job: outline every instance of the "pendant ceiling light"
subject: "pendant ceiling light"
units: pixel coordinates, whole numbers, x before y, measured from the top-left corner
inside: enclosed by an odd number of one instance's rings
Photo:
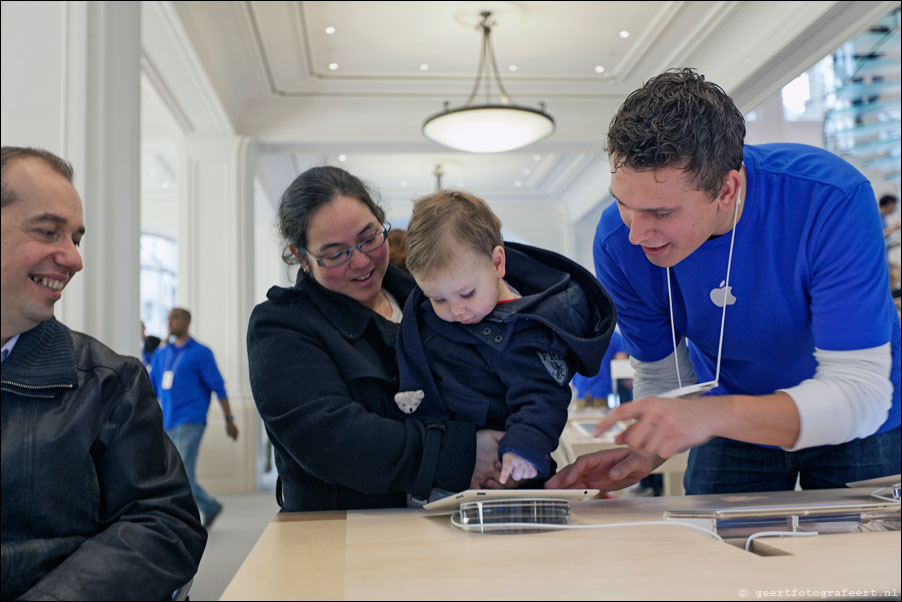
[[[423,125],[423,132],[426,137],[440,144],[461,151],[480,153],[492,153],[513,150],[536,142],[550,135],[555,130],[555,121],[546,111],[543,102],[538,109],[516,105],[510,98],[503,87],[497,66],[490,35],[495,22],[490,22],[491,12],[484,10],[479,26],[483,33],[482,47],[479,67],[475,83],[470,96],[462,107],[450,109],[446,100],[444,110],[428,118]],[[499,98],[496,102],[492,98],[492,76],[489,72],[490,67],[494,76],[494,84],[498,89]],[[476,104],[477,97],[484,98],[484,104]],[[484,93],[480,95],[480,88],[484,83]]]

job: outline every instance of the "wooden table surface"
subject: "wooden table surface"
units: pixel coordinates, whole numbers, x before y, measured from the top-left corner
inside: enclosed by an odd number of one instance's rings
[[[839,534],[755,540],[752,552],[673,524],[508,534],[465,533],[451,525],[448,515],[433,515],[418,509],[279,514],[272,520],[222,596],[221,600],[490,599],[609,599],[752,600],[784,598],[854,598],[900,596],[900,532]],[[870,488],[752,494],[594,500],[573,503],[571,523],[613,523],[662,520],[665,510],[822,502],[867,501]]]

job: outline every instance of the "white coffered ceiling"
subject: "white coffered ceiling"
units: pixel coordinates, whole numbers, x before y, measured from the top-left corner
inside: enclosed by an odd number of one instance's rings
[[[442,165],[444,186],[468,188],[494,202],[543,201],[560,204],[574,221],[604,197],[606,186],[599,160],[607,123],[625,96],[652,76],[670,67],[693,66],[724,87],[745,112],[894,6],[892,2],[785,2],[699,1],[591,2],[211,2],[145,2],[143,14],[144,88],[157,99],[145,103],[145,109],[167,107],[169,127],[155,127],[160,137],[170,136],[175,126],[184,134],[235,134],[251,137],[258,145],[258,178],[272,201],[301,169],[325,162],[344,165],[377,187],[388,202],[404,202],[435,189],[435,165]],[[533,106],[544,101],[557,124],[553,135],[532,147],[498,155],[473,155],[446,150],[421,136],[422,122],[449,100],[452,107],[463,103],[472,88],[479,56],[480,35],[473,26],[481,9],[495,10],[499,24],[492,36],[504,84],[516,103]],[[572,183],[585,177],[600,188],[594,198],[574,198]]]

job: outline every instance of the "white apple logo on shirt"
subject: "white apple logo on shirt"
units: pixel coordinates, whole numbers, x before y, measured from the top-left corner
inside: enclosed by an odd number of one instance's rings
[[[718,307],[723,307],[726,305],[730,305],[735,304],[737,300],[735,296],[733,296],[731,292],[732,286],[725,286],[725,281],[721,281],[720,286],[714,289],[710,292],[710,300]]]

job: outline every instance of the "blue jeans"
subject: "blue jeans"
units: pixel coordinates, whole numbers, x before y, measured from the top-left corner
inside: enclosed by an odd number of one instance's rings
[[[764,447],[722,438],[717,438],[691,450],[684,485],[687,494],[706,494],[793,490],[798,477],[802,489],[842,488],[849,482],[891,475],[900,473],[900,427],[889,431],[837,445],[821,446],[788,452],[778,448]]]
[[[165,431],[180,454],[190,483],[191,489],[199,510],[203,514],[205,519],[217,513],[221,507],[220,503],[203,489],[196,480],[196,465],[199,447],[203,433],[206,425],[197,423],[182,423]]]

